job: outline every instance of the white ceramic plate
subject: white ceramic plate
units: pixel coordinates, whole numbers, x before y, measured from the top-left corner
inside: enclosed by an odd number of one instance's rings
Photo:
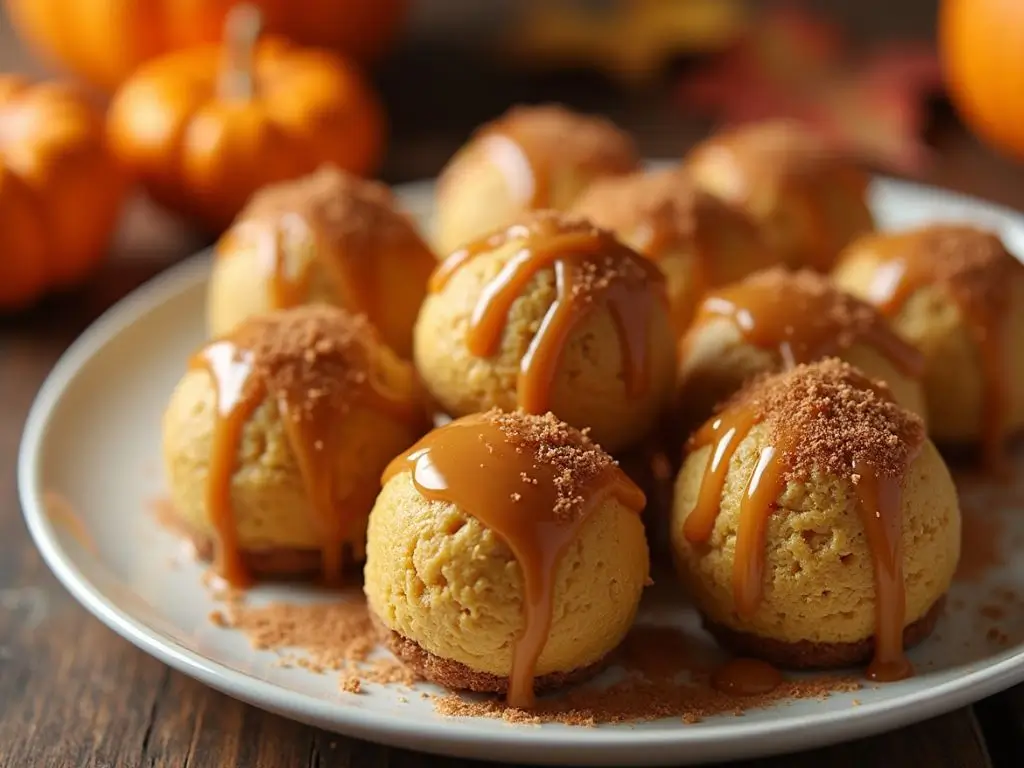
[[[67,351],[42,388],[28,419],[20,455],[19,482],[25,518],[41,553],[61,581],[82,604],[117,633],[173,667],[235,697],[280,714],[341,733],[397,746],[465,757],[556,764],[678,764],[747,757],[811,747],[891,729],[959,707],[1024,679],[1024,614],[1003,621],[1010,642],[999,645],[987,637],[987,625],[977,611],[1000,585],[1024,593],[1024,557],[1009,557],[1009,548],[1024,542],[1024,509],[992,509],[990,514],[1004,516],[1005,565],[990,572],[981,584],[955,584],[948,610],[934,636],[910,654],[920,674],[909,680],[818,700],[806,700],[685,726],[678,718],[630,726],[575,728],[559,725],[515,726],[488,719],[443,719],[419,696],[402,697],[392,689],[371,686],[368,695],[352,696],[339,692],[336,677],[276,666],[273,652],[254,652],[240,634],[212,627],[207,617],[214,604],[200,582],[202,567],[180,557],[181,544],[157,525],[147,504],[163,491],[160,469],[160,415],[189,355],[202,341],[208,255],[200,255],[161,275],[110,310]],[[872,189],[872,205],[883,227],[903,226],[934,219],[972,220],[1000,229],[1013,251],[1024,254],[1024,219],[1015,213],[939,190],[879,179]],[[68,526],[53,524],[43,499],[48,490],[69,499],[96,546],[83,545]],[[431,185],[422,183],[398,189],[406,206],[425,222],[429,221]],[[304,599],[302,588],[259,588],[254,599]],[[681,607],[672,619],[700,634],[695,614]]]

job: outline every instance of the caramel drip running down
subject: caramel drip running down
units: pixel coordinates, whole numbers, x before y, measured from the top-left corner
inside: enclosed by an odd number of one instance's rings
[[[557,487],[561,480],[558,468],[537,459],[534,452],[516,443],[486,414],[466,417],[428,434],[405,454],[395,459],[384,473],[383,483],[402,471],[411,471],[414,485],[425,499],[454,504],[499,536],[509,546],[521,569],[524,589],[524,628],[515,645],[507,697],[511,707],[530,708],[534,701],[533,684],[537,662],[547,641],[553,617],[555,580],[561,558],[580,533],[590,514],[610,495],[637,513],[645,507],[644,493],[616,466],[610,463],[576,491],[582,507],[567,514],[560,506]]]
[[[264,261],[270,267],[269,294],[271,308],[282,309],[300,305],[308,299],[310,277],[309,260],[301,262],[290,254],[287,231],[293,224],[275,220],[262,232],[262,246],[266,254]],[[306,237],[311,236],[305,223],[301,218],[296,217],[297,223],[303,227],[302,236]]]
[[[544,216],[471,243],[446,259],[431,278],[430,291],[440,291],[456,271],[475,257],[514,241],[522,241],[522,247],[486,286],[471,316],[467,340],[469,351],[477,357],[488,357],[497,353],[510,309],[532,278],[540,271],[551,266],[555,272],[557,296],[542,321],[521,362],[517,391],[518,406],[530,413],[544,413],[548,408],[550,393],[562,351],[575,326],[593,310],[606,305],[618,329],[624,365],[627,394],[634,397],[642,395],[648,386],[649,370],[648,350],[652,292],[665,302],[664,280],[657,266],[617,242],[611,234],[593,227],[567,226],[552,216]]]
[[[342,305],[350,312],[364,314],[372,320],[379,320],[379,290],[376,280],[375,259],[335,253],[332,244],[304,215],[292,212],[283,214],[267,225],[262,234],[262,246],[267,254],[263,260],[270,270],[268,287],[271,309],[286,309],[302,305],[309,302],[313,263],[319,261],[327,273]]]
[[[719,667],[712,675],[712,684],[715,689],[734,696],[754,696],[766,694],[776,689],[783,681],[783,677],[779,670],[766,662],[750,658],[739,657],[731,660]]]
[[[728,319],[748,342],[758,347],[777,350],[785,369],[830,356],[859,342],[864,342],[882,354],[907,375],[917,378],[923,374],[923,359],[920,353],[891,330],[883,317],[871,307],[826,286],[826,278],[807,272],[788,273],[781,270],[770,270],[709,294],[704,300],[694,324],[695,328],[716,318]]]
[[[1005,356],[1006,317],[1009,310],[1009,280],[999,280],[997,272],[994,279],[985,281],[984,291],[953,277],[944,282],[960,311],[977,347],[984,389],[983,405],[982,444],[986,464],[995,470],[1005,467],[1004,450],[1009,382]],[[880,261],[867,292],[868,299],[888,316],[895,316],[914,292],[934,282],[940,265],[936,263],[947,255],[954,259],[959,255],[942,253],[945,238],[962,248],[979,247],[979,242],[962,242],[963,238],[995,237],[986,233],[966,231],[956,228],[935,228],[901,235],[874,239],[872,254]],[[1007,264],[1017,265],[1009,254],[1004,254]]]
[[[231,480],[235,470],[244,426],[265,395],[260,386],[253,386],[251,377],[252,355],[236,348],[230,341],[214,342],[202,350],[191,360],[190,368],[207,370],[214,385],[216,394],[216,418],[213,433],[206,491],[206,502],[209,516],[217,536],[215,567],[222,577],[232,585],[247,586],[251,580],[242,560],[231,498]]]
[[[367,509],[373,499],[359,498],[335,488],[337,447],[336,441],[349,410],[351,399],[346,393],[315,396],[301,380],[280,384],[258,375],[259,361],[255,352],[229,339],[214,342],[203,349],[191,360],[190,368],[207,370],[215,387],[216,409],[206,493],[207,507],[217,537],[216,567],[221,576],[233,585],[244,586],[251,581],[243,562],[231,496],[232,479],[237,469],[243,429],[257,407],[269,396],[275,400],[290,447],[296,459],[308,500],[312,521],[320,539],[323,577],[328,584],[340,581],[344,541],[348,540],[352,518],[347,509]],[[407,424],[422,418],[413,404],[400,402],[385,395],[367,377],[351,385],[357,388],[354,397],[383,414]]]
[[[902,473],[892,478],[871,465],[855,464],[851,477],[858,497],[858,504],[873,562],[876,596],[876,640],[875,655],[868,672],[870,678],[882,681],[902,679],[913,672],[903,653],[903,630],[905,615],[901,533],[901,499]],[[755,614],[762,597],[766,555],[766,535],[769,517],[778,507],[777,499],[784,491],[791,472],[787,457],[798,450],[803,437],[798,430],[784,431],[774,442],[762,448],[741,500],[735,542],[733,589],[736,611],[742,618]],[[695,505],[684,523],[684,534],[689,542],[700,543],[710,540],[720,508],[720,502],[730,461],[749,430],[763,418],[754,404],[737,403],[703,426],[691,439],[690,450],[710,445],[711,452]]]

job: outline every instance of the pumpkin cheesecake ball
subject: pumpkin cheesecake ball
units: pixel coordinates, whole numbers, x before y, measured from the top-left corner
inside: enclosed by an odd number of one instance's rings
[[[235,330],[198,351],[175,390],[163,418],[163,451],[176,525],[196,543],[199,554],[214,558],[217,571],[232,584],[244,584],[253,576],[310,575],[320,571],[327,581],[335,581],[346,561],[362,560],[367,517],[379,488],[379,477],[387,462],[423,434],[426,424],[413,369],[390,352],[365,319],[328,306],[289,309],[246,320]]]
[[[212,336],[228,332],[246,318],[271,310],[318,302],[336,305],[352,312],[366,314],[384,341],[403,357],[410,356],[412,328],[436,258],[422,240],[411,220],[397,209],[393,195],[385,185],[356,177],[332,167],[324,167],[309,176],[267,187],[256,194],[218,243],[208,296],[208,322]]]
[[[553,212],[535,212],[451,255],[436,271],[415,328],[414,355],[418,372],[441,410],[455,417],[497,407],[510,411],[520,407],[533,414],[549,411],[578,428],[590,427],[593,438],[611,452],[638,441],[649,432],[670,399],[674,376],[675,352],[663,277],[657,267],[590,223]]]
[[[744,209],[759,225],[769,246],[791,267],[807,267],[821,271],[829,270],[840,250],[856,237],[875,228],[865,197],[869,178],[851,160],[831,149],[814,134],[795,123],[784,121],[771,121],[742,127],[718,134],[695,147],[686,158],[686,167],[701,188]]]
[[[880,681],[899,679],[913,673],[902,651],[931,633],[957,565],[960,547],[960,516],[956,491],[948,471],[918,417],[895,403],[888,388],[843,362],[831,359],[756,380],[742,390],[693,436],[677,481],[672,533],[677,567],[708,627],[723,644],[738,652],[789,667],[837,667],[871,660],[867,676]]]
[[[917,350],[893,332],[885,318],[871,305],[835,288],[825,276],[806,270],[792,271],[776,268],[754,274],[737,283],[712,291],[703,299],[695,319],[681,343],[677,407],[684,424],[698,425],[711,415],[714,406],[730,397],[749,379],[759,374],[779,371],[834,355],[856,366],[871,378],[885,380],[897,402],[923,417],[926,408],[922,386],[923,361]]]
[[[530,707],[534,692],[591,675],[623,638],[632,624],[649,571],[648,553],[640,516],[645,497],[608,455],[582,433],[553,417],[491,411],[458,419],[431,432],[389,466],[369,523],[364,585],[368,603],[391,651],[425,678],[456,689],[507,693],[511,706]]]
[[[639,167],[639,156],[631,138],[609,121],[599,117],[578,114],[558,105],[516,106],[497,119],[481,127],[447,164],[438,181],[436,197],[437,232],[436,244],[441,252],[448,253],[472,240],[512,221],[526,211],[537,209],[567,209],[584,189],[597,178],[631,172]]]
[[[752,272],[772,265],[775,261],[752,222],[738,209],[696,188],[690,179],[679,168],[652,172],[641,172],[596,181],[581,197],[572,209],[574,213],[615,232],[619,239],[657,264],[665,275],[670,308],[676,333],[681,335],[692,318],[701,297],[710,288],[737,280]]]
[[[900,233],[883,233],[858,240],[842,255],[833,277],[838,286],[873,303],[890,318],[894,329],[922,352],[925,367],[924,380],[931,436],[939,443],[980,444],[990,465],[1000,464],[1006,437],[1024,429],[1024,266],[1009,253],[995,234],[965,225],[936,225]]]

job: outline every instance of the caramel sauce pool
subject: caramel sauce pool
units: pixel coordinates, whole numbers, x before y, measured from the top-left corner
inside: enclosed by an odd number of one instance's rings
[[[864,342],[883,355],[906,375],[917,378],[923,374],[924,363],[920,353],[891,330],[883,317],[866,306],[860,308],[866,311],[860,319],[846,318],[837,313],[837,302],[848,299],[832,290],[812,291],[799,285],[800,275],[781,277],[777,280],[747,280],[712,292],[702,303],[693,327],[698,327],[716,318],[728,319],[746,341],[760,348],[777,350],[785,369],[829,356],[858,342]]]
[[[584,499],[582,508],[567,516],[556,512],[556,469],[537,460],[484,415],[465,417],[429,434],[406,453],[394,460],[384,474],[383,483],[402,471],[411,471],[414,485],[424,498],[454,504],[499,536],[507,544],[521,568],[524,594],[524,628],[515,645],[507,695],[510,706],[528,708],[534,704],[534,681],[537,662],[547,641],[553,617],[555,580],[561,559],[593,512],[609,495],[639,513],[646,502],[642,491],[614,465],[598,475],[578,492]]]
[[[713,688],[724,693],[736,696],[755,696],[769,693],[777,688],[784,681],[780,671],[766,662],[751,658],[739,657],[730,660],[714,671],[711,680]]]
[[[528,224],[516,224],[503,231],[478,240],[449,256],[431,277],[430,292],[440,291],[461,267],[480,254],[496,249],[511,241],[522,240],[522,247],[485,287],[472,313],[467,341],[470,353],[478,357],[489,357],[497,353],[510,309],[532,278],[544,268],[554,268],[557,294],[521,361],[517,391],[518,405],[530,414],[547,412],[550,394],[563,349],[576,325],[597,307],[607,307],[617,327],[624,364],[627,393],[634,398],[645,393],[649,382],[649,334],[652,304],[659,299],[666,305],[664,279],[658,267],[619,243],[610,233],[594,228],[571,228],[552,218],[540,218]],[[594,280],[594,274],[610,268],[618,273]],[[613,267],[605,266],[608,258],[616,259]]]
[[[343,549],[352,521],[351,510],[367,509],[373,498],[357,498],[350,493],[341,498],[335,486],[337,445],[336,438],[349,406],[335,398],[311,399],[303,386],[269,389],[266,382],[254,373],[254,353],[228,338],[208,344],[190,360],[190,370],[206,370],[214,386],[216,408],[206,489],[206,505],[216,539],[215,569],[232,586],[246,586],[252,582],[243,558],[232,499],[232,478],[237,471],[244,427],[258,407],[270,396],[275,399],[288,441],[296,459],[308,500],[314,526],[319,535],[324,580],[328,583],[339,582],[343,565]],[[368,377],[352,396],[390,417],[410,423],[421,417],[412,405],[396,401],[377,390]]]
[[[902,476],[890,477],[871,465],[854,465],[852,476],[860,514],[873,564],[876,601],[875,655],[868,669],[868,678],[881,681],[894,681],[910,676],[913,670],[903,651],[903,630],[905,622],[905,596],[902,543]],[[769,517],[777,508],[777,499],[785,489],[789,467],[785,457],[788,452],[798,448],[802,436],[795,430],[762,448],[741,500],[736,535],[732,585],[736,610],[742,618],[755,614],[762,598],[766,553],[766,534]],[[705,424],[692,438],[691,449],[709,446],[712,451],[702,481],[695,506],[684,522],[684,534],[690,542],[701,543],[710,540],[720,509],[720,500],[731,458],[746,435],[760,419],[754,407],[740,404]],[[911,455],[903,469],[904,474],[913,460]]]

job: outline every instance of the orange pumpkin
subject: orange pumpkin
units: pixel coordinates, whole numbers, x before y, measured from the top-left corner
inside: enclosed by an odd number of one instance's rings
[[[251,6],[239,6],[228,16],[226,44],[173,53],[144,65],[115,95],[108,117],[108,129],[112,151],[140,178],[155,199],[220,231],[229,224],[255,190],[265,185],[309,174],[325,163],[362,175],[374,168],[383,147],[383,115],[378,102],[361,75],[346,61],[329,52],[296,47],[278,38],[258,41],[259,15]]]
[[[33,85],[21,77],[0,75],[0,309],[14,309],[31,303],[47,289],[68,286],[85,277],[104,255],[117,221],[126,186],[123,175],[106,148],[102,115],[96,108],[71,88],[51,83]]]
[[[982,138],[998,148],[1024,159],[1024,3],[1014,0],[943,0],[939,21],[940,52],[951,97],[960,115]]]
[[[112,91],[144,62],[159,55],[216,41],[233,0],[7,0],[10,17],[24,38],[44,54],[94,84]],[[380,52],[393,37],[405,15],[409,0],[254,0],[266,18],[268,32],[278,34],[302,44],[331,48],[364,61]]]

